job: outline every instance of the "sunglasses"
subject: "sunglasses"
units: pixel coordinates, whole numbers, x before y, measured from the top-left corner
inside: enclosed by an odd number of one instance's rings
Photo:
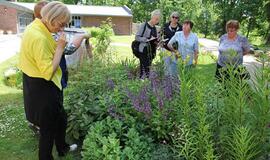
[[[172,16],[172,18],[177,19],[179,19],[179,17]]]

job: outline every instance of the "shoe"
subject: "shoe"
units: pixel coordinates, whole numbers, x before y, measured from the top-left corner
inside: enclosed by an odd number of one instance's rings
[[[69,151],[72,152],[76,150],[77,150],[78,146],[77,144],[73,144],[68,147],[70,147]]]
[[[29,121],[28,126],[34,133],[34,134],[39,135],[40,133],[40,128],[32,123],[30,122]]]
[[[58,156],[61,157],[67,156],[65,155],[69,152],[72,152],[77,150],[78,146],[77,144],[74,144],[70,145],[71,146],[65,148],[62,152],[58,152]]]

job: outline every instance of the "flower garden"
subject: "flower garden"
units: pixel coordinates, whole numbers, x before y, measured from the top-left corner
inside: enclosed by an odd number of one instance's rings
[[[138,79],[138,72],[137,63],[133,58],[122,60],[112,60],[110,52],[106,50],[84,64],[82,68],[73,76],[66,94],[65,106],[69,116],[68,133],[71,139],[82,141],[82,159],[86,160],[107,159],[105,160],[130,159],[138,160],[147,159],[159,160],[184,159],[230,159],[235,160],[268,159],[270,146],[269,138],[270,110],[270,88],[269,84],[270,68],[265,66],[255,71],[256,82],[236,79],[232,70],[229,80],[223,83],[219,83],[214,79],[215,61],[209,54],[200,54],[200,64],[195,68],[186,68],[183,62],[178,62],[179,77],[175,78],[165,76],[162,52],[157,56],[151,72],[149,79],[142,80]],[[267,61],[267,57],[261,57],[263,63]]]

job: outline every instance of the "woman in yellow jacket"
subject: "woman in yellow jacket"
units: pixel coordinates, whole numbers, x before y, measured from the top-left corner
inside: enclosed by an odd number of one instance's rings
[[[39,160],[53,160],[52,152],[53,144],[55,143],[59,156],[64,156],[69,150],[73,150],[78,146],[74,145],[69,146],[65,141],[65,137],[67,121],[66,115],[61,100],[61,92],[62,88],[61,83],[61,79],[62,73],[59,65],[66,43],[65,35],[63,32],[56,43],[51,34],[52,33],[61,32],[70,19],[70,13],[67,7],[62,2],[49,2],[41,11],[42,19],[35,19],[26,29],[23,35],[21,46],[19,62],[19,67],[23,73],[23,87],[24,105],[27,110],[25,114],[31,114],[32,117],[36,117],[35,121],[40,127],[39,150]]]

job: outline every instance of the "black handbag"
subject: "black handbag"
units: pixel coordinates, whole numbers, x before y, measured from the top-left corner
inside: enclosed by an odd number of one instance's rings
[[[140,42],[135,40],[134,40],[131,45],[132,51],[134,55],[138,58],[140,57],[138,57],[140,53],[139,51],[139,48]]]

